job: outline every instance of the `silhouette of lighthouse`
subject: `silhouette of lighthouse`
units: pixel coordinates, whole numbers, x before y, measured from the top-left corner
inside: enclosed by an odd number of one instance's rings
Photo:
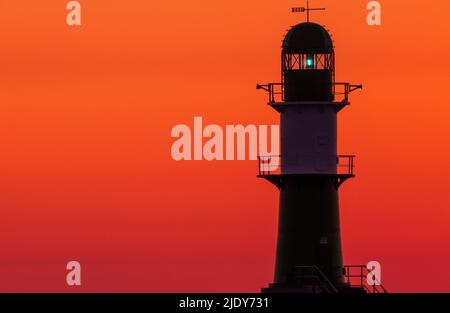
[[[364,266],[343,266],[340,230],[338,191],[343,182],[353,177],[354,156],[337,154],[337,114],[349,105],[349,93],[363,86],[335,82],[335,56],[333,42],[328,32],[323,26],[309,21],[309,11],[323,9],[310,9],[308,4],[308,8],[294,8],[292,12],[308,12],[308,21],[292,27],[287,33],[283,41],[281,55],[282,82],[257,85],[258,89],[266,90],[269,95],[269,105],[280,114],[281,142],[281,156],[259,156],[259,176],[271,182],[279,189],[279,213],[274,282],[261,291],[266,292],[339,292],[352,290],[367,292],[363,279],[366,272]],[[360,284],[352,285],[352,277],[358,277]],[[357,268],[358,275],[350,275],[351,270]]]

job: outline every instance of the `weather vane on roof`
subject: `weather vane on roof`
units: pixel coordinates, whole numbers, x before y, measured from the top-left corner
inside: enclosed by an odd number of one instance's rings
[[[292,12],[295,13],[301,12],[302,13],[306,11],[307,13],[307,22],[309,22],[309,11],[324,10],[326,9],[324,8],[309,8],[309,0],[307,2],[307,7],[296,7],[292,8]]]

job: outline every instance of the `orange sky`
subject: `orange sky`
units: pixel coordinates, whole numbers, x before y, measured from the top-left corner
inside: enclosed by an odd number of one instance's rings
[[[143,1],[82,1],[82,27],[74,28],[65,25],[66,1],[0,1],[0,134],[2,148],[0,170],[0,291],[72,291],[65,285],[65,264],[72,259],[82,262],[84,291],[257,291],[272,280],[278,206],[276,189],[265,181],[256,179],[257,162],[172,162],[170,128],[179,123],[192,124],[193,116],[203,116],[204,124],[278,124],[278,114],[266,106],[267,95],[254,89],[257,82],[279,81],[281,41],[287,29],[305,17],[291,14],[290,7],[302,1]],[[343,1],[315,0],[314,6],[327,6],[327,12],[312,13],[312,20],[328,26],[336,44],[337,80],[364,84],[365,89],[352,95],[352,105],[339,114],[339,151],[357,155],[357,178],[344,184],[340,192],[344,255],[346,264],[363,264],[374,259],[381,262],[383,284],[391,291],[450,291],[450,192],[450,110],[449,105],[450,31],[448,24],[449,0],[420,1],[382,0],[382,27],[369,27],[366,23],[366,0]]]

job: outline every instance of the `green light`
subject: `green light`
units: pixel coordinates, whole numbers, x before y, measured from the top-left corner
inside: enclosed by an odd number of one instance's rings
[[[312,67],[314,63],[313,59],[311,58],[307,58],[306,61],[306,66],[308,67]]]

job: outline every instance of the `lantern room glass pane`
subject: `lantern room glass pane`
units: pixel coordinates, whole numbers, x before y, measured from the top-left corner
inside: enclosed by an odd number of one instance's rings
[[[304,70],[333,70],[334,64],[333,54],[283,54],[283,71]]]

